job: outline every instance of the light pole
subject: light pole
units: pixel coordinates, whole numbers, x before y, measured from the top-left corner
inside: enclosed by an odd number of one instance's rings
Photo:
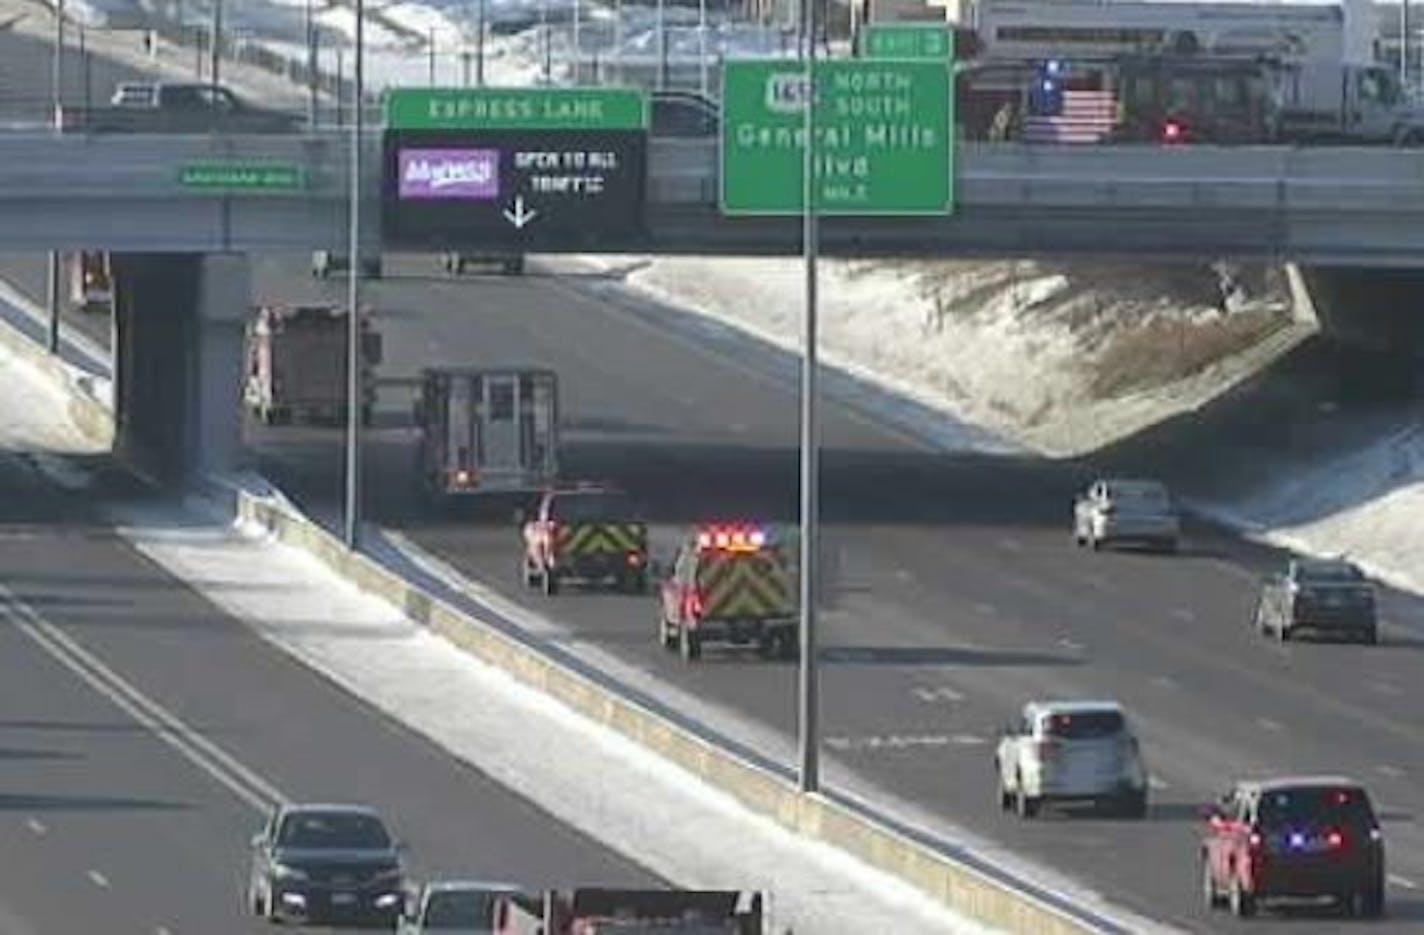
[[[540,33],[542,43],[543,73],[543,82],[547,87],[551,82],[551,40],[548,21],[548,0],[541,0],[539,9]]]
[[[658,90],[664,89],[666,77],[667,53],[667,40],[665,16],[665,0],[657,0],[656,7],[657,51],[658,60],[657,67],[657,76],[655,85]]]
[[[308,90],[308,128],[314,131],[318,122],[318,76],[319,62],[317,36],[313,12],[313,0],[305,0],[304,9],[304,26],[306,41],[307,78]]]
[[[477,24],[478,30],[476,53],[476,84],[482,87],[484,83],[484,67],[486,23],[486,0],[478,0]]]
[[[817,574],[819,538],[819,430],[817,410],[817,267],[818,232],[816,206],[815,140],[817,89],[815,79],[815,0],[801,0],[801,21],[806,40],[803,48],[804,70],[803,237],[805,268],[805,309],[801,390],[800,446],[801,541],[799,579],[800,620],[800,661],[798,677],[799,781],[800,790],[809,794],[819,791],[819,693],[817,659]]]
[[[624,83],[623,52],[624,37],[623,26],[623,13],[622,0],[615,0],[615,20],[613,34],[613,60],[617,75],[617,80],[620,85]]]
[[[364,110],[364,0],[355,0],[355,50],[352,130],[350,140],[348,275],[347,403],[344,538],[347,547],[354,550],[359,546],[360,516],[361,419],[364,399],[362,336],[360,308],[361,242],[361,189]]]
[[[51,67],[52,97],[52,125],[57,134],[63,132],[63,63],[65,40],[65,0],[55,0],[55,28]],[[49,251],[47,258],[47,310],[48,314],[47,349],[52,354],[58,354],[60,342],[59,312],[61,301],[61,254],[57,251]]]
[[[699,0],[699,35],[700,89],[703,96],[707,96],[708,88],[707,43],[707,9],[706,0]]]
[[[221,46],[223,25],[223,0],[213,0],[211,27],[210,70],[210,83],[216,89],[220,81]]]
[[[429,30],[428,43],[428,85],[432,87],[436,86],[437,58],[436,33],[435,27],[431,26]]]
[[[1399,64],[1399,78],[1402,89],[1408,87],[1409,48],[1410,15],[1409,0],[1401,0],[1399,25],[1400,37]]]

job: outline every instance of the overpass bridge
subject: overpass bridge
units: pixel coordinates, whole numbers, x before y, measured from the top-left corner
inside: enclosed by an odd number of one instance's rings
[[[956,213],[944,218],[824,218],[821,243],[826,254],[864,256],[1108,256],[1178,262],[1222,259],[1372,267],[1412,267],[1424,260],[1424,162],[1417,152],[1383,149],[1259,147],[1038,147],[1009,144],[964,144],[957,154]],[[0,134],[0,249],[104,248],[115,251],[204,253],[339,249],[345,244],[349,141],[346,136],[64,135],[32,131]],[[603,246],[601,252],[728,254],[791,254],[800,250],[800,227],[796,218],[723,218],[717,208],[719,148],[716,140],[654,140],[650,144],[644,236]],[[304,171],[305,187],[292,191],[223,193],[181,184],[183,167],[212,162],[296,165]],[[371,133],[366,190],[373,243],[379,209],[380,134]]]

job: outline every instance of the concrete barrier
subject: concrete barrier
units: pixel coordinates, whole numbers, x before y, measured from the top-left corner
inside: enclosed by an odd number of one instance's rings
[[[523,642],[409,582],[367,555],[348,550],[342,541],[296,511],[274,501],[239,490],[237,497],[238,519],[266,530],[280,542],[306,550],[363,590],[383,598],[452,643],[589,718],[620,733],[757,812],[802,835],[833,846],[924,891],[953,910],[986,925],[1013,932],[1053,935],[1129,931],[1124,927],[1091,912],[1054,904],[1032,892],[1029,883],[1021,888],[902,833],[848,805],[820,795],[805,795],[782,777],[745,760],[663,716],[559,663],[533,644]]]

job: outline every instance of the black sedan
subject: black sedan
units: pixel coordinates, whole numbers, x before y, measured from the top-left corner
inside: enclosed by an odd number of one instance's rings
[[[1366,643],[1376,643],[1378,638],[1374,587],[1361,570],[1352,563],[1341,559],[1298,559],[1291,561],[1285,573],[1265,579],[1253,622],[1260,633],[1286,640],[1303,631],[1350,637]]]
[[[361,805],[289,804],[277,807],[262,832],[252,839],[253,849],[247,899],[252,913],[270,922],[374,924],[392,928],[400,913],[405,880],[401,857],[402,850],[377,813]]]

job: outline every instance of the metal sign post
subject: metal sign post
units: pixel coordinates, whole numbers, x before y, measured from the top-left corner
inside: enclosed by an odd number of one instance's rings
[[[55,4],[55,25],[54,46],[52,52],[52,123],[56,133],[63,133],[63,63],[65,40],[65,0],[58,0]],[[48,319],[47,348],[50,354],[58,354],[60,342],[60,312],[62,284],[62,269],[61,254],[56,251],[49,251],[47,261],[47,307]]]
[[[803,247],[805,262],[805,306],[801,392],[800,447],[801,538],[800,561],[800,660],[798,686],[798,715],[800,759],[799,784],[802,792],[813,793],[819,790],[819,721],[816,619],[819,493],[819,439],[817,405],[817,257],[818,241],[815,166],[815,116],[817,97],[815,74],[815,0],[802,0],[805,77],[804,92],[803,203]]]
[[[359,546],[360,514],[360,469],[362,401],[364,397],[361,337],[362,332],[359,306],[361,265],[360,204],[364,113],[364,0],[355,0],[355,42],[353,128],[351,132],[348,258],[348,291],[347,402],[344,540],[348,548],[355,549]]]

